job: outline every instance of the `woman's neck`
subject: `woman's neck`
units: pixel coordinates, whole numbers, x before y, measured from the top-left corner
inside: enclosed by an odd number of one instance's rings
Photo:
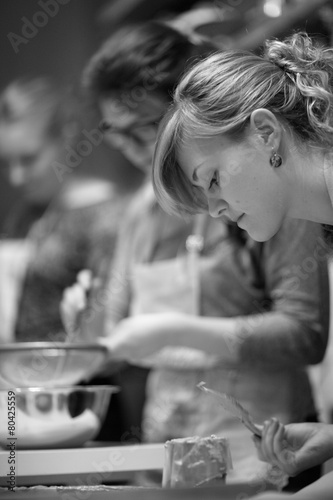
[[[330,162],[328,155],[319,149],[312,149],[303,154],[296,153],[289,158],[286,167],[288,170],[288,178],[290,197],[290,205],[288,215],[294,218],[305,219],[320,223],[333,224],[333,208],[331,198],[333,198],[333,156]],[[328,182],[329,176],[331,179],[331,187],[329,187]],[[325,169],[331,170],[325,173]]]

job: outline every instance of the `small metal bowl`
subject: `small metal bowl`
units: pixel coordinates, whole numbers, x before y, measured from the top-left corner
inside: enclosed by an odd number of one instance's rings
[[[59,387],[73,385],[79,382],[88,380],[97,370],[107,358],[107,350],[105,346],[95,343],[88,343],[76,344],[53,342],[21,342],[23,343],[0,344],[0,388],[33,387]]]
[[[42,388],[38,387],[24,388],[17,388],[13,390],[0,390],[0,420],[3,424],[0,428],[0,446],[5,447],[13,440],[17,449],[69,448],[78,447],[97,436],[103,422],[112,394],[118,392],[120,388],[113,386],[76,386],[70,387]]]

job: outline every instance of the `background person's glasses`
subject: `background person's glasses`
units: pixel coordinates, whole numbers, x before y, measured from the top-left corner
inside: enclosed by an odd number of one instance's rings
[[[104,119],[100,126],[100,130],[104,133],[110,134],[115,137],[121,137],[127,139],[131,139],[140,144],[144,144],[153,140],[155,140],[157,128],[160,120],[163,117],[159,116],[157,117],[144,119],[140,121],[135,122],[127,126],[122,127],[118,127]]]

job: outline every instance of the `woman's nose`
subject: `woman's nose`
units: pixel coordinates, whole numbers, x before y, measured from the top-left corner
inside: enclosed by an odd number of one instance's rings
[[[227,207],[227,203],[220,199],[208,199],[208,210],[211,217],[217,218],[221,216]]]

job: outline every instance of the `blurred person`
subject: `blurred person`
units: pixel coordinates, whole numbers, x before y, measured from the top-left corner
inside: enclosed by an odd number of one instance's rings
[[[19,201],[7,218],[4,229],[6,237],[0,241],[0,268],[2,292],[0,298],[2,317],[1,341],[49,341],[64,340],[64,333],[59,311],[59,303],[64,289],[72,283],[80,269],[85,268],[91,269],[96,276],[102,276],[112,257],[116,233],[132,186],[128,183],[129,189],[96,176],[93,170],[87,175],[80,175],[80,164],[83,158],[80,154],[79,141],[83,139],[89,147],[88,136],[82,133],[80,116],[83,112],[79,101],[68,90],[60,89],[47,78],[19,79],[9,84],[0,95],[0,159],[2,171],[17,190]]]
[[[195,387],[203,379],[210,388],[234,395],[260,423],[273,414],[285,422],[316,420],[316,414],[306,369],[309,364],[320,363],[325,351],[328,331],[328,289],[326,260],[320,225],[304,222],[286,221],[277,235],[265,244],[256,243],[234,224],[215,221],[206,215],[183,220],[166,214],[158,205],[153,195],[150,181],[151,163],[158,123],[169,106],[172,89],[185,68],[213,48],[195,44],[176,30],[159,23],[150,22],[142,25],[125,27],[108,39],[90,62],[85,73],[85,83],[95,94],[105,118],[106,137],[114,147],[118,147],[140,168],[147,172],[147,183],[130,206],[119,236],[115,258],[104,300],[106,312],[104,343],[109,347],[111,359],[123,358],[133,364],[151,367],[148,377],[143,419],[143,441],[148,442],[162,442],[172,438],[193,435],[222,434],[230,439],[235,475],[239,480],[259,478],[263,468],[257,460],[248,431]],[[80,303],[84,303],[85,289],[78,284],[66,292],[61,307],[66,322],[74,323]],[[297,276],[297,268],[323,248],[322,256],[316,260],[316,268],[302,279]],[[319,476],[319,470],[314,470],[304,478],[297,478],[298,485],[290,483],[289,488],[297,488]],[[128,429],[127,436],[134,437],[132,429]],[[87,321],[93,321],[88,311]]]

